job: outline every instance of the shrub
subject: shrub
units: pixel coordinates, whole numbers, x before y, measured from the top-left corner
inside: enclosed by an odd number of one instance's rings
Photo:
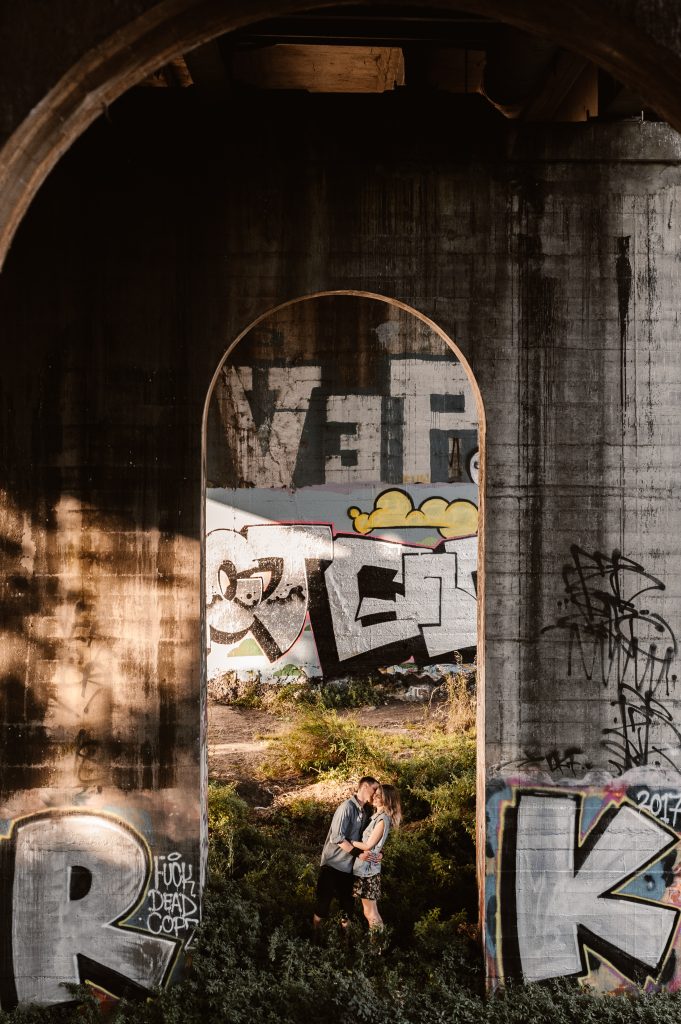
[[[292,728],[274,741],[272,755],[265,768],[276,775],[295,774],[323,774],[334,773],[337,778],[350,778],[354,775],[360,776],[370,771],[378,773],[387,766],[387,759],[374,741],[374,734],[371,730],[361,727],[353,717],[340,718],[336,711],[330,711],[317,707],[309,707],[300,710]]]
[[[396,762],[395,783],[400,789],[405,820],[421,820],[431,815],[455,815],[472,838],[475,839],[476,807],[476,749],[475,738],[471,735],[444,735],[434,731],[429,740],[409,758]]]
[[[381,905],[384,918],[395,930],[396,941],[405,946],[411,945],[415,924],[431,911],[438,909],[445,917],[462,912],[471,914],[471,919],[475,919],[477,904],[477,891],[473,845],[465,834],[453,828],[449,835],[442,827],[437,835],[429,823],[419,823],[406,826],[391,836],[386,847],[383,871],[384,900]]]
[[[209,829],[210,837],[209,854],[212,871],[219,877],[231,877],[252,859],[254,850],[262,845],[262,834],[250,821],[248,807],[236,794],[232,785],[221,785],[212,783],[209,787]]]
[[[382,689],[378,689],[370,677],[350,677],[346,679],[322,684],[318,689],[319,699],[323,707],[330,709],[358,708],[381,703],[384,699]]]
[[[447,732],[464,732],[475,728],[476,724],[477,708],[475,676],[468,676],[465,672],[447,673],[445,680],[446,702],[444,706],[445,714],[445,727]]]

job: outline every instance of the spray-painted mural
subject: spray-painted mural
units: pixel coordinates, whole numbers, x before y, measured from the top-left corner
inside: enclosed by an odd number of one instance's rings
[[[113,997],[145,998],[167,982],[176,968],[181,969],[181,954],[198,923],[199,895],[192,868],[177,850],[165,855],[153,855],[143,833],[115,814],[70,808],[37,812],[11,821],[0,839],[0,868],[3,880],[1,910],[4,920],[0,977],[0,1004],[5,1011],[23,1003],[55,1004],[70,999],[67,986],[87,982]]]
[[[8,835],[0,840],[6,920],[3,943],[3,971],[0,994],[3,1009],[21,1002],[55,1003],[69,998],[64,986],[87,980],[113,995],[131,997],[148,994],[163,983],[181,946],[179,930],[152,925],[157,889],[147,891],[151,878],[151,859],[148,846],[138,831],[113,816],[76,811],[57,811],[36,814],[15,822]],[[173,885],[163,880],[163,896],[173,891]],[[34,928],[36,916],[41,922],[41,929]]]
[[[681,787],[679,779],[681,736],[672,708],[677,644],[672,628],[662,614],[665,584],[636,561],[617,552],[592,554],[575,545],[563,570],[564,588],[556,621],[542,630],[564,660],[564,671],[576,701],[586,701],[595,688],[594,713],[609,710],[596,748],[536,746],[487,782],[487,818],[486,946],[489,976],[498,979],[519,978],[533,982],[567,975],[602,991],[681,990],[679,918],[681,903]]]
[[[248,332],[219,371],[208,414],[206,584],[207,664],[209,681],[247,673],[272,681],[296,671],[311,677],[337,677],[394,665],[450,665],[458,653],[472,659],[476,646],[478,420],[475,397],[466,371],[441,336],[419,317],[384,301],[345,294],[305,300],[273,313]]]
[[[671,793],[624,779],[599,786],[588,782],[573,786],[537,785],[537,780],[518,776],[488,787],[488,839],[487,940],[490,976],[535,981],[574,975],[591,986],[606,990],[681,988],[681,974],[676,950],[679,909],[681,905],[679,839],[670,815],[661,813],[666,796],[672,806],[681,799],[681,789]]]

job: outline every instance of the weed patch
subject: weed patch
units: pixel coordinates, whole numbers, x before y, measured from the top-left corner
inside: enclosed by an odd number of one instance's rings
[[[315,707],[300,708],[291,728],[272,742],[272,755],[264,768],[275,776],[302,775],[330,776],[347,779],[370,772],[378,773],[387,769],[388,763],[374,731],[361,727],[353,717],[340,717],[337,712]]]

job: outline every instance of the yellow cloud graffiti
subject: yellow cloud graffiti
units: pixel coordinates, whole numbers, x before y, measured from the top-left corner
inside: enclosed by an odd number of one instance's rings
[[[435,497],[426,499],[416,509],[409,494],[399,489],[391,489],[383,492],[376,498],[373,510],[366,514],[356,507],[348,508],[348,515],[353,521],[354,530],[362,535],[367,534],[378,528],[388,529],[395,528],[436,528],[445,540],[474,535],[478,527],[478,509],[473,502],[463,499],[457,499],[448,503],[445,498]]]

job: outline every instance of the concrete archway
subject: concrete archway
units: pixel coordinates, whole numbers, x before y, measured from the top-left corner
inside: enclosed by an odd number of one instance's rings
[[[297,0],[233,0],[227,5],[216,0],[164,0],[83,55],[38,103],[5,143],[0,158],[0,266],[15,232],[38,189],[62,155],[107,106],[160,65],[224,33],[268,17],[326,6],[325,0],[307,0],[303,5]],[[678,86],[681,79],[681,59],[611,11],[574,0],[556,7],[537,0],[516,0],[511,4],[498,0],[439,0],[438,6],[472,12],[502,20],[521,29],[550,38],[587,57],[639,92],[671,125],[681,131],[681,103]]]
[[[231,14],[217,4],[180,2],[160,6],[134,23],[73,68],[10,140],[5,151],[3,217],[5,249],[29,202],[59,157],[103,108],[160,62],[230,28],[250,20],[295,9],[296,4],[268,3],[231,6]],[[517,6],[515,15],[501,9],[501,3],[472,3],[451,5],[501,16],[522,27],[542,30],[592,57],[635,86],[674,124],[680,124],[671,86],[681,79],[675,59],[668,60],[664,49],[649,42],[641,43],[639,36],[600,11],[594,14],[575,2],[559,13],[545,11],[533,2]],[[525,320],[528,324],[536,314],[527,285]],[[513,833],[508,828],[504,835],[509,851],[509,863],[513,863]],[[515,890],[503,894],[508,905],[515,897]],[[626,306],[620,330],[627,334]],[[536,449],[544,441],[538,424]],[[625,266],[622,289],[625,298],[627,280]],[[626,263],[624,253],[618,265]],[[567,810],[562,820],[568,820]]]

